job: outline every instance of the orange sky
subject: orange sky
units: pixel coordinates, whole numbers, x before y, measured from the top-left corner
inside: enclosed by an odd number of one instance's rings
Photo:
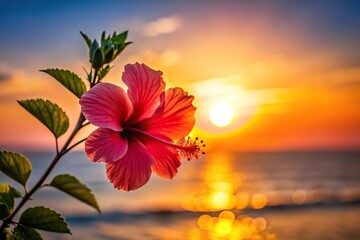
[[[196,6],[189,12],[185,6],[170,11],[161,9],[152,15],[141,18],[140,10],[121,24],[114,23],[103,26],[111,31],[130,30],[129,40],[136,42],[127,49],[108,77],[108,81],[119,84],[124,63],[139,61],[164,72],[164,78],[169,86],[180,86],[195,96],[197,124],[193,133],[206,140],[209,150],[215,149],[240,151],[348,149],[360,150],[360,64],[356,55],[355,40],[360,37],[352,31],[357,25],[349,25],[346,21],[333,25],[326,17],[331,17],[335,8],[323,12],[321,7],[306,13],[306,9],[288,8],[270,8],[218,5],[214,3],[206,7]],[[66,47],[75,51],[62,51],[64,44],[57,48],[58,40],[42,38],[43,43],[55,47],[46,52],[39,53],[27,51],[21,60],[16,51],[7,50],[8,57],[0,58],[0,74],[10,73],[8,79],[0,82],[0,145],[2,149],[52,149],[54,141],[49,131],[17,104],[15,100],[40,97],[49,99],[59,104],[69,115],[72,127],[78,115],[79,107],[77,99],[49,77],[36,70],[54,67],[67,68],[84,77],[82,66],[88,66],[85,46],[77,32],[63,30]],[[212,105],[225,100],[234,111],[234,119],[226,128],[218,128],[211,123],[208,116]],[[81,30],[94,32],[91,26],[83,25]],[[15,58],[19,59],[19,66],[13,63]],[[87,135],[91,128],[81,134]],[[338,13],[337,18],[346,16]],[[319,13],[325,13],[322,18]],[[96,24],[96,29],[102,27]]]

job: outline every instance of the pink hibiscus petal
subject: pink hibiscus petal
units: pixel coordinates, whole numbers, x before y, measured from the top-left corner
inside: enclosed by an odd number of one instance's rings
[[[104,128],[98,128],[90,134],[85,143],[85,151],[89,159],[94,162],[104,162],[109,163],[117,161],[121,158],[127,153],[128,149],[128,142],[119,132]]]
[[[118,161],[113,163],[106,163],[106,169],[107,177],[114,187],[120,190],[128,191],[137,189],[147,183],[151,175],[152,156],[151,156],[142,143],[135,139],[129,141],[128,150],[124,157]]]
[[[178,171],[177,169],[181,164],[177,150],[168,147],[164,144],[160,142],[150,139],[146,139],[146,143],[145,144],[148,150],[151,154],[153,157],[153,162],[152,169],[154,173],[160,177],[167,178],[165,179],[170,179],[174,177]],[[172,142],[170,141],[172,140],[164,138],[165,142],[166,141]]]
[[[94,125],[103,128],[109,128],[115,131],[122,131],[122,125],[128,118],[132,113],[133,110],[132,105],[128,97],[123,89],[113,84],[107,83],[99,83],[81,97],[80,102],[82,112],[87,119]]]
[[[194,126],[195,120],[194,114],[196,109],[192,104],[194,97],[188,95],[188,93],[184,91],[180,88],[169,88],[165,93],[165,98],[163,102],[152,117],[141,122],[141,127],[146,131],[151,134],[158,135],[163,135],[169,137],[170,139],[177,140],[188,135]]]
[[[131,119],[132,122],[137,122],[143,119],[151,117],[160,104],[160,95],[164,92],[165,88],[165,84],[162,78],[162,72],[153,70],[144,64],[134,63],[136,64],[129,64],[125,66],[125,70],[122,77],[123,81],[128,87],[128,95],[130,99],[133,104],[133,108],[136,109]]]

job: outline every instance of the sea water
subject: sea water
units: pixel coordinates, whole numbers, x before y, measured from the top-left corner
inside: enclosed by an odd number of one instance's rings
[[[359,239],[360,207],[360,152],[293,152],[237,153],[212,152],[197,160],[183,161],[178,173],[173,180],[165,180],[153,175],[145,186],[135,191],[127,192],[115,190],[106,178],[104,163],[91,163],[82,152],[73,152],[61,160],[47,181],[57,174],[66,173],[73,175],[92,189],[102,210],[102,215],[98,215],[94,209],[71,197],[50,187],[44,187],[37,192],[27,206],[45,205],[63,214],[69,222],[73,233],[73,237],[60,234],[44,234],[50,239],[235,239],[236,235],[244,226],[245,216],[256,224],[256,221],[265,222],[267,226],[253,231],[253,235],[236,239],[294,239]],[[32,161],[33,173],[28,181],[31,187],[48,166],[54,154],[45,152],[29,153],[23,153]],[[219,214],[225,211],[230,212],[234,217],[230,232],[217,232],[216,224],[220,224]],[[201,228],[200,218],[205,215],[213,219],[214,224],[210,227]],[[0,175],[1,182],[8,181],[7,177]],[[9,181],[15,186],[19,187],[15,182]]]

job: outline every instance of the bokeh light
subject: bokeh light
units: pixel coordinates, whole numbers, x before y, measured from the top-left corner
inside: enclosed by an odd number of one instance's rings
[[[305,190],[297,190],[293,193],[292,197],[293,203],[298,205],[303,204],[306,202],[307,198],[307,194]]]
[[[220,239],[229,240],[276,240],[278,239],[275,233],[268,229],[267,222],[263,217],[259,217],[253,218],[249,216],[245,215],[241,215],[237,216],[231,211],[223,211],[219,213],[219,215],[213,217],[207,214],[200,216],[198,220],[198,227],[190,229],[188,232],[189,239],[198,240],[216,240]]]
[[[256,209],[260,209],[265,207],[267,203],[267,198],[264,194],[258,193],[260,194],[256,194],[252,196],[251,200],[251,204],[252,208]]]

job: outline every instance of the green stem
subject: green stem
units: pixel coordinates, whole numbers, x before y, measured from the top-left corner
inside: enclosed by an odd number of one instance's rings
[[[97,76],[98,74],[98,70],[94,70],[94,73],[93,80],[94,81],[90,82],[90,88],[91,88],[97,84],[96,81]]]
[[[87,138],[83,138],[85,139],[82,139],[75,143],[66,150],[63,154],[65,154],[70,151],[75,147],[85,141],[86,141]]]
[[[59,161],[64,154],[68,152],[68,147],[71,142],[80,129],[84,126],[83,123],[85,120],[85,118],[82,113],[80,115],[76,126],[64,145],[61,150],[57,152],[55,156],[50,165],[42,176],[34,186],[24,197],[19,204],[14,210],[10,216],[4,220],[0,228],[0,233],[3,232],[6,227],[11,223],[13,223],[12,219],[30,198],[42,185],[53,169]]]
[[[57,155],[59,152],[59,147],[58,140],[59,139],[55,138],[56,150]]]
[[[62,157],[64,155],[69,151],[79,144],[86,140],[85,138],[81,140],[69,147],[71,142],[80,129],[84,127],[90,123],[85,123],[85,116],[81,113],[78,120],[77,124],[73,131],[60,151],[58,147],[58,141],[56,138],[56,154],[50,165],[42,176],[30,191],[25,190],[25,195],[19,204],[14,210],[9,217],[4,220],[0,228],[0,233],[2,233],[7,226],[11,223],[15,223],[12,220],[13,218],[19,211],[23,206],[31,197],[38,189],[42,187],[44,182],[59,161]],[[97,84],[96,80],[97,78],[98,71],[94,69],[94,74],[92,82],[90,82],[90,89]]]

